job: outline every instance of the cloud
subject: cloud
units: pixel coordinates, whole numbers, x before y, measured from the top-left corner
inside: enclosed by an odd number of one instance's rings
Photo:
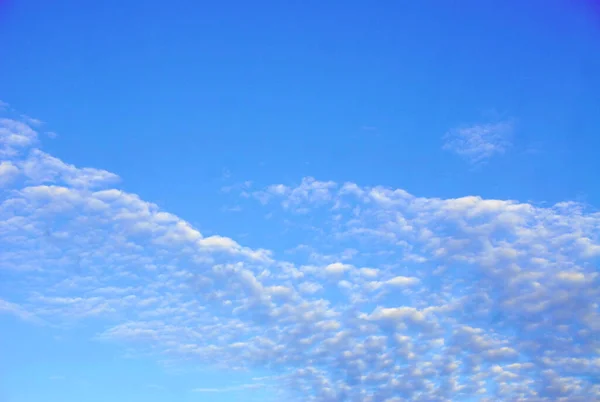
[[[43,125],[45,123],[44,122],[38,119],[33,118],[24,114],[23,114],[19,117],[26,123],[31,126],[38,127]]]
[[[325,232],[331,243],[320,242],[322,247],[330,249],[340,240],[359,248],[358,256],[368,254],[373,262],[383,262],[377,283],[353,277],[348,286],[353,288],[355,307],[363,310],[354,317],[375,324],[384,335],[403,333],[404,354],[409,360],[421,358],[412,348],[429,338],[432,342],[420,352],[430,356],[422,362],[431,369],[430,379],[446,370],[437,364],[450,357],[459,363],[455,378],[445,384],[434,382],[439,388],[427,398],[455,399],[460,395],[488,395],[488,400],[577,400],[598,394],[599,388],[577,376],[597,376],[600,371],[594,364],[599,355],[598,342],[600,316],[597,303],[599,280],[594,268],[600,231],[600,213],[585,210],[577,203],[560,203],[548,208],[507,200],[487,200],[472,196],[453,199],[421,198],[402,191],[377,187],[370,188],[348,183],[342,185],[328,185],[329,193],[320,198],[330,200],[327,204],[305,200],[297,204],[297,208],[310,208],[317,214],[329,213],[320,230]],[[562,385],[550,385],[538,379],[552,369]],[[414,400],[425,390],[414,390],[403,393],[398,390],[389,393]],[[292,186],[269,201],[285,206],[282,200],[294,191]],[[486,378],[500,383],[496,391],[476,384]],[[570,359],[584,359],[577,368],[560,363]],[[328,389],[342,401],[344,392],[329,384]],[[513,372],[519,364],[526,364],[526,371]],[[397,297],[391,289],[403,289]],[[488,374],[492,366],[498,375]],[[412,376],[412,384],[418,384],[418,378]],[[374,291],[375,296],[359,296]],[[416,262],[415,253],[422,257]],[[401,264],[390,264],[394,259]],[[376,306],[369,312],[367,306]]]
[[[472,163],[480,163],[491,158],[491,157],[505,153],[511,145],[510,141],[513,130],[513,124],[509,122],[478,124],[456,128],[451,130],[444,135],[444,142],[443,149],[454,153]]]
[[[10,183],[19,173],[19,169],[13,164],[9,161],[0,161],[0,188]]]
[[[429,401],[478,400],[586,401],[600,398],[598,382],[600,340],[600,278],[596,270],[600,247],[600,214],[572,202],[545,207],[509,200],[490,200],[475,196],[451,199],[419,197],[403,190],[303,178],[299,184],[275,184],[256,190],[244,185],[243,209],[255,212],[279,210],[289,240],[298,243],[294,253],[245,246],[233,239],[218,235],[206,236],[186,221],[119,187],[118,176],[100,169],[73,166],[35,148],[33,130],[24,123],[2,120],[0,130],[18,133],[25,139],[8,139],[15,152],[2,154],[2,163],[19,171],[0,192],[0,274],[10,285],[0,302],[0,312],[53,327],[76,322],[98,330],[93,339],[172,361],[192,361],[229,370],[258,369],[275,375],[256,383],[278,387],[288,400],[323,402],[360,401]],[[247,385],[224,388],[199,388],[195,392],[233,392]],[[310,221],[313,212],[319,224]]]
[[[0,118],[0,157],[15,157],[21,149],[27,148],[34,144],[37,140],[37,132],[28,125],[26,123],[8,118]]]
[[[352,269],[353,268],[351,265],[338,262],[327,265],[325,268],[325,272],[328,274],[335,275],[339,275]]]
[[[39,324],[41,322],[35,315],[28,311],[24,308],[17,304],[0,299],[0,314],[4,313],[13,315],[25,321]]]

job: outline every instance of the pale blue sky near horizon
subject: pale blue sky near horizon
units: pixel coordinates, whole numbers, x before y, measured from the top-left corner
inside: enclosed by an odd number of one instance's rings
[[[421,1],[417,2],[227,1],[216,2],[139,0],[90,2],[72,1],[11,0],[0,2],[0,97],[11,117],[28,123],[39,135],[39,149],[71,165],[107,170],[121,177],[118,187],[187,221],[204,236],[223,235],[253,249],[270,249],[277,260],[293,259],[291,250],[300,245],[317,249],[322,231],[302,233],[298,227],[319,227],[327,212],[300,212],[290,218],[283,212],[265,210],[257,189],[280,183],[294,188],[303,178],[402,189],[417,197],[447,199],[475,195],[486,199],[515,200],[542,208],[573,199],[596,209],[600,203],[597,175],[600,170],[600,14],[590,1]],[[154,349],[140,352],[135,344],[102,342],[96,339],[112,322],[105,317],[34,329],[35,325],[11,315],[0,315],[0,402],[181,400],[197,401],[277,400],[276,379],[261,387],[243,388],[257,379],[275,374],[265,366],[241,372],[175,359],[166,367],[160,362],[167,358]],[[345,245],[356,250],[361,267],[392,262],[364,257],[361,242]],[[0,299],[18,304],[26,300],[5,282]],[[328,289],[325,299],[339,301],[338,290]],[[289,220],[307,219],[290,230]],[[596,241],[597,227],[586,238]],[[268,197],[281,196],[272,187]],[[12,255],[4,242],[0,251]],[[333,401],[322,395],[314,401]],[[6,159],[18,167],[20,159]]]

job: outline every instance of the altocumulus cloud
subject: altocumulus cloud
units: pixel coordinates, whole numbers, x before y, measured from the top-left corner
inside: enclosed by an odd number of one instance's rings
[[[454,199],[422,198],[401,190],[304,178],[298,185],[279,184],[258,188],[243,185],[244,208],[268,209],[295,231],[310,231],[315,244],[299,244],[284,260],[268,249],[249,249],[228,237],[204,236],[184,220],[118,187],[118,175],[99,169],[75,167],[39,150],[36,131],[21,120],[0,120],[0,251],[2,278],[14,285],[0,298],[0,313],[14,315],[37,325],[94,320],[97,339],[125,344],[134,349],[154,353],[160,358],[192,360],[229,369],[258,368],[267,371],[292,400],[323,402],[350,401],[591,401],[600,399],[600,280],[598,272],[600,215],[570,201],[545,208],[509,200],[488,200],[473,196]],[[195,392],[218,392],[211,389],[199,389]],[[258,382],[241,388],[262,386]]]

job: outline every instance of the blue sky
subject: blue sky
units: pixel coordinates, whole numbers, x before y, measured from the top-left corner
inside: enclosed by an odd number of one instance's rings
[[[97,2],[13,0],[0,2],[0,98],[3,102],[0,137],[0,401],[278,401],[360,401],[589,400],[598,397],[600,330],[598,258],[600,251],[597,178],[600,117],[600,10],[590,1],[460,1],[460,7],[441,1],[401,2],[276,2],[108,1]]]

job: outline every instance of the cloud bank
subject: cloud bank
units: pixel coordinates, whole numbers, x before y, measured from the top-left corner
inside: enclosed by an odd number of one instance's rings
[[[118,176],[105,170],[70,165],[38,149],[37,132],[25,122],[3,118],[0,122],[0,273],[5,284],[0,295],[0,314],[11,314],[42,327],[76,322],[94,329],[97,341],[112,342],[164,359],[197,362],[231,370],[257,368],[266,371],[290,400],[322,402],[355,401],[588,401],[600,399],[600,276],[598,272],[600,214],[568,201],[547,208],[508,200],[488,200],[474,196],[452,199],[418,197],[402,190],[304,178],[298,185],[278,184],[257,188],[245,183],[238,198],[247,208],[261,208],[289,226],[289,233],[307,233],[314,242],[298,244],[292,253],[275,253],[268,248],[252,249],[224,236],[204,236],[184,220],[118,187]],[[212,389],[199,389],[195,392],[219,392]]]

